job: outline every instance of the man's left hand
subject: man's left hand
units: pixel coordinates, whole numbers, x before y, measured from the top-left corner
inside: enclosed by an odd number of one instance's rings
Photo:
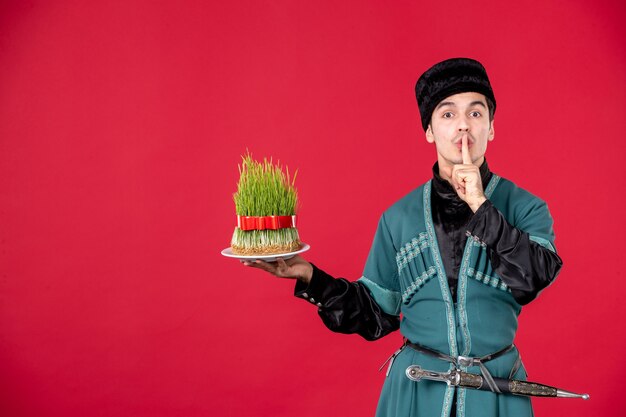
[[[478,209],[486,200],[483,190],[482,182],[479,168],[473,164],[470,156],[468,142],[468,135],[462,136],[462,164],[457,164],[453,166],[451,178],[452,183],[459,197],[468,204],[472,211],[476,212]]]

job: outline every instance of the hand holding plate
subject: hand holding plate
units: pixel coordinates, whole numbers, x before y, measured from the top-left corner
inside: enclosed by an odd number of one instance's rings
[[[289,259],[277,258],[275,262],[268,262],[258,259],[254,261],[241,260],[241,263],[246,266],[261,269],[277,277],[282,278],[297,279],[307,284],[311,280],[313,269],[311,264],[301,257],[297,255]]]

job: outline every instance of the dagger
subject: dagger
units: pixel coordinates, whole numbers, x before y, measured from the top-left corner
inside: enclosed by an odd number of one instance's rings
[[[455,369],[445,372],[438,372],[423,369],[417,365],[411,365],[406,370],[406,374],[409,379],[418,382],[423,379],[444,382],[450,386],[490,391],[489,386],[484,383],[484,378],[480,375],[465,372]],[[582,398],[584,401],[589,399],[589,394],[578,394],[546,385],[533,382],[507,379],[494,377],[493,380],[502,393],[506,393],[523,396],[553,397],[570,398]]]

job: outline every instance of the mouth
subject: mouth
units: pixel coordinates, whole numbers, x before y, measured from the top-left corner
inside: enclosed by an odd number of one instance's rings
[[[469,134],[464,134],[454,141],[454,145],[460,150],[462,149],[462,140],[465,136],[467,138],[468,148],[468,149],[472,147],[475,141],[474,140]]]
[[[462,141],[460,140],[454,144],[459,150],[462,150]],[[473,143],[472,141],[468,141],[468,149],[471,149],[473,145]]]

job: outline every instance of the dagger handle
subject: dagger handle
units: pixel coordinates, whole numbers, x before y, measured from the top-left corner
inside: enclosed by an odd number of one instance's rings
[[[460,387],[478,389],[489,390],[488,386],[483,387],[483,380],[482,376],[465,372],[457,371],[452,371],[456,377],[456,381],[455,385]]]

